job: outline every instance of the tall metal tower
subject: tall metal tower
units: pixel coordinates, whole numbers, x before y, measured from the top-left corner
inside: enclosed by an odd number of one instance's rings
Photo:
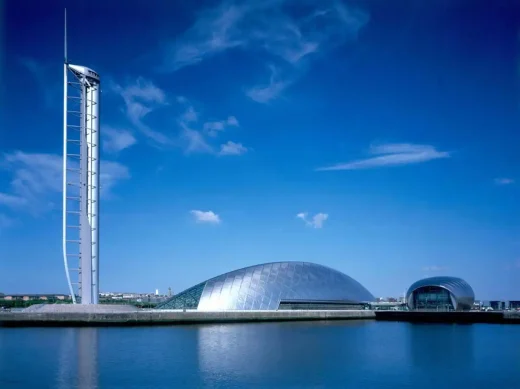
[[[65,9],[65,29],[64,42],[65,46],[64,73],[63,182],[63,256],[67,280],[73,303],[77,303],[76,295],[79,296],[81,304],[97,304],[99,299],[99,180],[100,176],[99,141],[99,113],[100,79],[99,75],[87,67],[70,64],[67,58],[67,22]],[[69,72],[73,76],[69,82],[68,78]],[[75,272],[75,277],[71,277],[71,272]],[[77,266],[70,267],[71,262]]]

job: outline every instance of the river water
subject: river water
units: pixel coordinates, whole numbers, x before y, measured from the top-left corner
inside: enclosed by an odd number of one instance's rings
[[[0,328],[0,388],[200,388],[407,388],[520,389],[520,325],[459,325],[392,323],[369,321],[270,323],[111,328]]]

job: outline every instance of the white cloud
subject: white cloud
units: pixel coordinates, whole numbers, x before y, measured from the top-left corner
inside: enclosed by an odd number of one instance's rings
[[[312,218],[308,219],[308,215],[306,212],[302,212],[297,214],[296,217],[304,221],[306,225],[317,229],[322,228],[325,221],[328,219],[329,215],[325,213],[319,213],[315,214]]]
[[[495,180],[495,184],[500,185],[507,185],[514,184],[515,182],[515,180],[510,178],[498,178],[496,179]]]
[[[245,0],[237,1],[225,0],[216,7],[207,9],[199,14],[195,24],[173,42],[165,51],[163,71],[175,71],[183,67],[193,65],[227,50],[239,48],[262,52],[292,73],[300,73],[304,71],[305,65],[311,57],[356,37],[358,32],[368,21],[369,17],[365,12],[346,5],[336,0],[307,0],[304,8],[290,7],[298,4],[289,0]],[[267,102],[279,94],[288,83],[280,79],[260,87],[251,88],[247,94],[257,102]]]
[[[112,82],[112,89],[123,97],[125,104],[125,113],[131,123],[158,146],[174,146],[183,148],[186,154],[197,153],[219,154],[207,137],[215,138],[218,133],[230,127],[239,127],[239,122],[235,116],[228,116],[226,120],[214,121],[207,121],[202,124],[199,124],[200,114],[185,96],[176,96],[173,101],[180,105],[183,110],[180,114],[177,110],[176,117],[178,132],[170,136],[150,128],[144,121],[146,115],[158,108],[170,105],[164,92],[149,81],[139,77],[135,84],[128,85],[124,88]],[[102,129],[105,134],[104,147],[107,152],[116,152],[133,145],[136,141],[133,135],[128,131],[107,127]],[[231,149],[225,148],[224,152],[233,153]],[[236,155],[244,152],[245,148],[238,153],[234,150]]]
[[[315,169],[317,171],[350,170],[366,169],[382,167],[396,166],[419,163],[442,158],[450,158],[449,152],[443,152],[436,150],[433,146],[427,145],[405,144],[384,144],[370,147],[370,153],[377,156],[360,160],[353,161]]]
[[[269,66],[271,73],[270,79],[268,84],[260,85],[251,88],[246,91],[246,95],[253,100],[260,103],[267,103],[276,98],[280,95],[283,90],[291,84],[291,82],[287,80],[283,81],[280,79],[279,72],[273,65]]]
[[[150,81],[140,77],[133,84],[129,84],[123,87],[121,85],[113,83],[111,87],[113,91],[121,95],[125,103],[125,112],[128,119],[136,128],[155,143],[159,145],[165,145],[172,144],[173,140],[161,132],[153,129],[148,125],[144,123],[145,117],[151,112],[163,106],[167,105],[166,96],[163,91]]]
[[[193,210],[189,212],[194,216],[196,221],[200,223],[202,223],[219,224],[221,221],[220,217],[212,211]]]
[[[112,127],[106,126],[101,127],[101,134],[104,139],[103,140],[102,145],[104,150],[110,153],[116,153],[130,147],[136,143],[136,139],[130,131],[122,129],[117,129]]]
[[[185,152],[189,154],[192,153],[212,153],[214,152],[213,148],[206,140],[201,132],[196,130],[191,129],[184,125],[183,124],[182,137],[185,141]]]
[[[227,120],[227,125],[232,126],[238,127],[239,125],[239,123],[235,116],[229,116]]]
[[[4,193],[2,197],[4,201],[0,201],[0,203],[13,207],[19,207],[25,204],[28,211],[37,214],[48,209],[54,196],[62,191],[62,175],[63,163],[61,155],[38,153],[27,153],[20,151],[5,154],[0,162],[0,167],[8,171],[12,176],[9,194]],[[120,163],[109,161],[101,161],[100,174],[100,186],[101,194],[105,196],[110,195],[110,191],[118,181],[131,177],[128,168]]]
[[[181,130],[181,139],[184,149],[187,154],[196,153],[205,153],[217,155],[239,155],[245,153],[248,149],[241,144],[230,141],[220,146],[220,151],[216,151],[210,142],[211,138],[215,138],[220,133],[230,127],[239,127],[239,122],[235,116],[228,116],[228,119],[217,121],[207,121],[202,125],[202,129],[197,125],[198,117],[192,116],[195,110],[187,98],[182,97],[180,102],[187,107],[184,112],[178,117],[177,122]],[[179,102],[179,97],[176,98]]]
[[[238,121],[235,116],[229,116],[226,120],[205,122],[203,128],[203,129],[208,135],[212,137],[216,137],[219,132],[223,132],[228,126],[238,127],[239,125]]]
[[[241,155],[247,152],[249,150],[240,143],[236,143],[231,141],[229,141],[226,143],[221,145],[220,152],[219,150],[219,155]]]
[[[193,106],[189,106],[184,113],[182,119],[186,122],[194,122],[198,121],[198,114],[195,110]]]
[[[100,187],[101,195],[108,197],[112,195],[113,188],[116,184],[122,180],[129,179],[130,177],[130,173],[128,167],[118,162],[112,161],[103,161],[102,159],[100,169]]]

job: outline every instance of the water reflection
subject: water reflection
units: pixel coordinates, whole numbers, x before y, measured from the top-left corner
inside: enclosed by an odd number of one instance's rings
[[[72,356],[75,350],[75,346],[76,330],[72,328],[64,328],[61,336],[59,348],[57,380],[58,388],[63,389],[68,389],[73,379],[74,365],[73,366],[74,360]]]
[[[80,328],[77,335],[78,349],[78,382],[78,388],[83,389],[98,388],[98,372],[97,368],[98,348],[98,328]]]
[[[474,345],[477,340],[475,336],[475,327],[471,325],[427,324],[408,324],[409,330],[411,350],[411,358],[409,362],[413,367],[412,382],[421,377],[424,382],[423,389],[445,387],[448,379],[453,388],[467,386],[469,382],[474,381],[475,364],[474,351]],[[471,386],[475,388],[482,386]]]
[[[59,362],[57,376],[58,388],[68,389],[72,387],[80,389],[90,389],[98,387],[98,328],[68,328],[61,330],[59,353]]]
[[[433,365],[438,369],[451,369],[469,370],[473,368],[474,362],[474,326],[470,325],[425,324],[408,324],[409,328],[412,362],[415,368],[430,370]]]
[[[516,340],[520,337],[520,326],[411,324],[374,322],[318,322],[173,326],[126,328],[44,328],[0,329],[0,388],[95,388],[99,387],[132,389],[149,388],[226,388],[248,387],[259,388],[306,388],[321,387],[369,389],[380,388],[410,389],[467,388],[518,388],[518,348]]]
[[[357,321],[355,322],[338,322],[300,323],[296,322],[232,325],[217,325],[200,327],[198,331],[198,346],[199,371],[205,383],[222,382],[223,377],[228,381],[250,386],[264,386],[270,384],[281,386],[294,384],[295,377],[311,386],[320,384],[326,378],[321,375],[329,370],[330,365],[341,361],[341,368],[346,373],[347,380],[351,369],[354,376],[359,369],[359,360],[366,343],[364,336],[358,336],[367,331],[366,327],[375,323]],[[304,370],[301,366],[308,366]]]

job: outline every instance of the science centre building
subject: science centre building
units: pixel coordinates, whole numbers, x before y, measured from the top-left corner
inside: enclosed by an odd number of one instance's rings
[[[358,282],[345,274],[325,266],[306,262],[274,262],[247,267],[220,275],[198,284],[178,294],[156,307],[156,309],[195,309],[203,311],[242,310],[315,310],[324,309],[329,310],[362,309],[375,299],[373,295]]]
[[[413,310],[470,310],[475,300],[474,292],[470,285],[461,278],[443,276],[441,277],[433,277],[420,280],[411,285],[406,294],[406,301],[409,308]]]

